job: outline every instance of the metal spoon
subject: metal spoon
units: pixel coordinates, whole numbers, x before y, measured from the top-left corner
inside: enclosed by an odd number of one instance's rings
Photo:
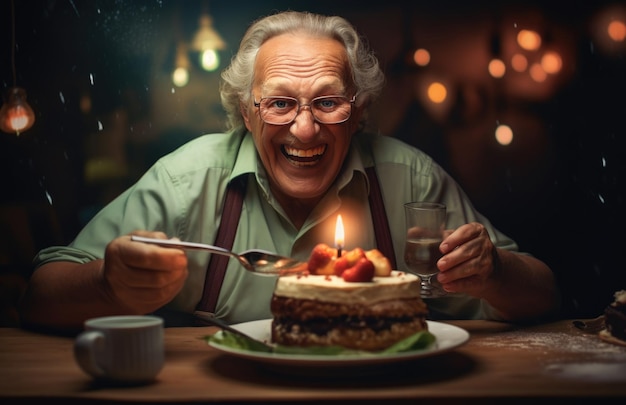
[[[158,245],[164,247],[172,247],[177,248],[208,251],[213,253],[231,257],[237,259],[246,270],[262,275],[280,275],[301,273],[307,270],[306,264],[291,258],[277,255],[268,251],[258,250],[248,250],[240,254],[235,253],[223,248],[211,245],[201,243],[178,241],[180,240],[149,238],[135,235],[131,235],[131,240],[146,243]]]

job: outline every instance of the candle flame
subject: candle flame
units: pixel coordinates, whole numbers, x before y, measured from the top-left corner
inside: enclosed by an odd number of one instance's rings
[[[338,215],[336,224],[335,235],[335,245],[337,249],[343,249],[344,245],[344,228],[342,219],[341,215]]]

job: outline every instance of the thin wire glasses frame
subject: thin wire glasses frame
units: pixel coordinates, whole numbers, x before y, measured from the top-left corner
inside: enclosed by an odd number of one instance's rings
[[[265,123],[273,125],[286,125],[293,122],[303,107],[308,107],[316,121],[322,124],[338,124],[347,121],[350,117],[356,98],[356,94],[350,99],[344,96],[334,95],[317,97],[311,100],[310,103],[302,104],[296,99],[291,97],[278,96],[262,97],[258,102],[254,99],[254,106],[259,108],[260,117]]]

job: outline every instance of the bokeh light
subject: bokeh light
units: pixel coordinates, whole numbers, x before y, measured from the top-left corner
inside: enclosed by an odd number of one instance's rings
[[[511,57],[511,65],[514,70],[518,72],[523,72],[527,69],[528,65],[528,60],[523,54],[517,53]]]
[[[218,53],[214,49],[209,49],[201,52],[201,65],[204,70],[209,71],[215,71],[218,67],[220,62]]]
[[[500,144],[504,146],[508,145],[512,142],[513,138],[513,132],[511,128],[507,125],[502,124],[497,127],[495,131],[495,135],[496,141]]]
[[[517,41],[520,47],[526,50],[530,51],[534,51],[539,49],[541,45],[542,41],[541,37],[536,31],[525,29],[519,31],[517,37]]]
[[[561,71],[562,65],[562,59],[559,53],[555,51],[547,51],[543,56],[541,60],[541,66],[546,73],[551,74],[555,74]]]
[[[177,67],[172,74],[172,80],[174,84],[178,87],[183,87],[187,85],[189,81],[189,73],[187,69],[183,67]]]
[[[547,73],[539,63],[534,63],[530,68],[529,73],[531,77],[534,81],[539,83],[544,82],[547,78]]]
[[[432,82],[428,87],[427,93],[429,99],[434,103],[438,104],[442,103],[446,100],[447,96],[447,89],[442,83],[438,82]]]
[[[492,77],[499,78],[503,77],[506,71],[506,67],[503,61],[499,59],[492,59],[489,64],[488,66],[488,70]]]
[[[608,24],[607,31],[608,34],[611,39],[617,42],[623,42],[626,37],[626,24],[622,21],[616,20],[618,21],[612,21]]]
[[[427,66],[430,62],[431,57],[429,52],[425,49],[421,48],[415,51],[413,57],[415,63],[419,66]]]

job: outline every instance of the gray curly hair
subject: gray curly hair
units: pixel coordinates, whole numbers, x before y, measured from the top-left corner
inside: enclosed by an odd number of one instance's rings
[[[254,63],[260,46],[269,39],[275,36],[290,32],[303,32],[320,37],[325,37],[337,39],[345,46],[351,70],[353,83],[356,88],[357,100],[357,105],[367,105],[379,94],[383,86],[385,78],[379,66],[378,60],[350,23],[343,18],[336,16],[325,16],[307,12],[287,11],[262,18],[253,23],[246,32],[240,44],[239,50],[232,60],[230,65],[222,72],[220,90],[221,101],[227,115],[227,129],[234,129],[244,125],[240,109],[240,103],[247,105],[250,100],[254,75]]]

